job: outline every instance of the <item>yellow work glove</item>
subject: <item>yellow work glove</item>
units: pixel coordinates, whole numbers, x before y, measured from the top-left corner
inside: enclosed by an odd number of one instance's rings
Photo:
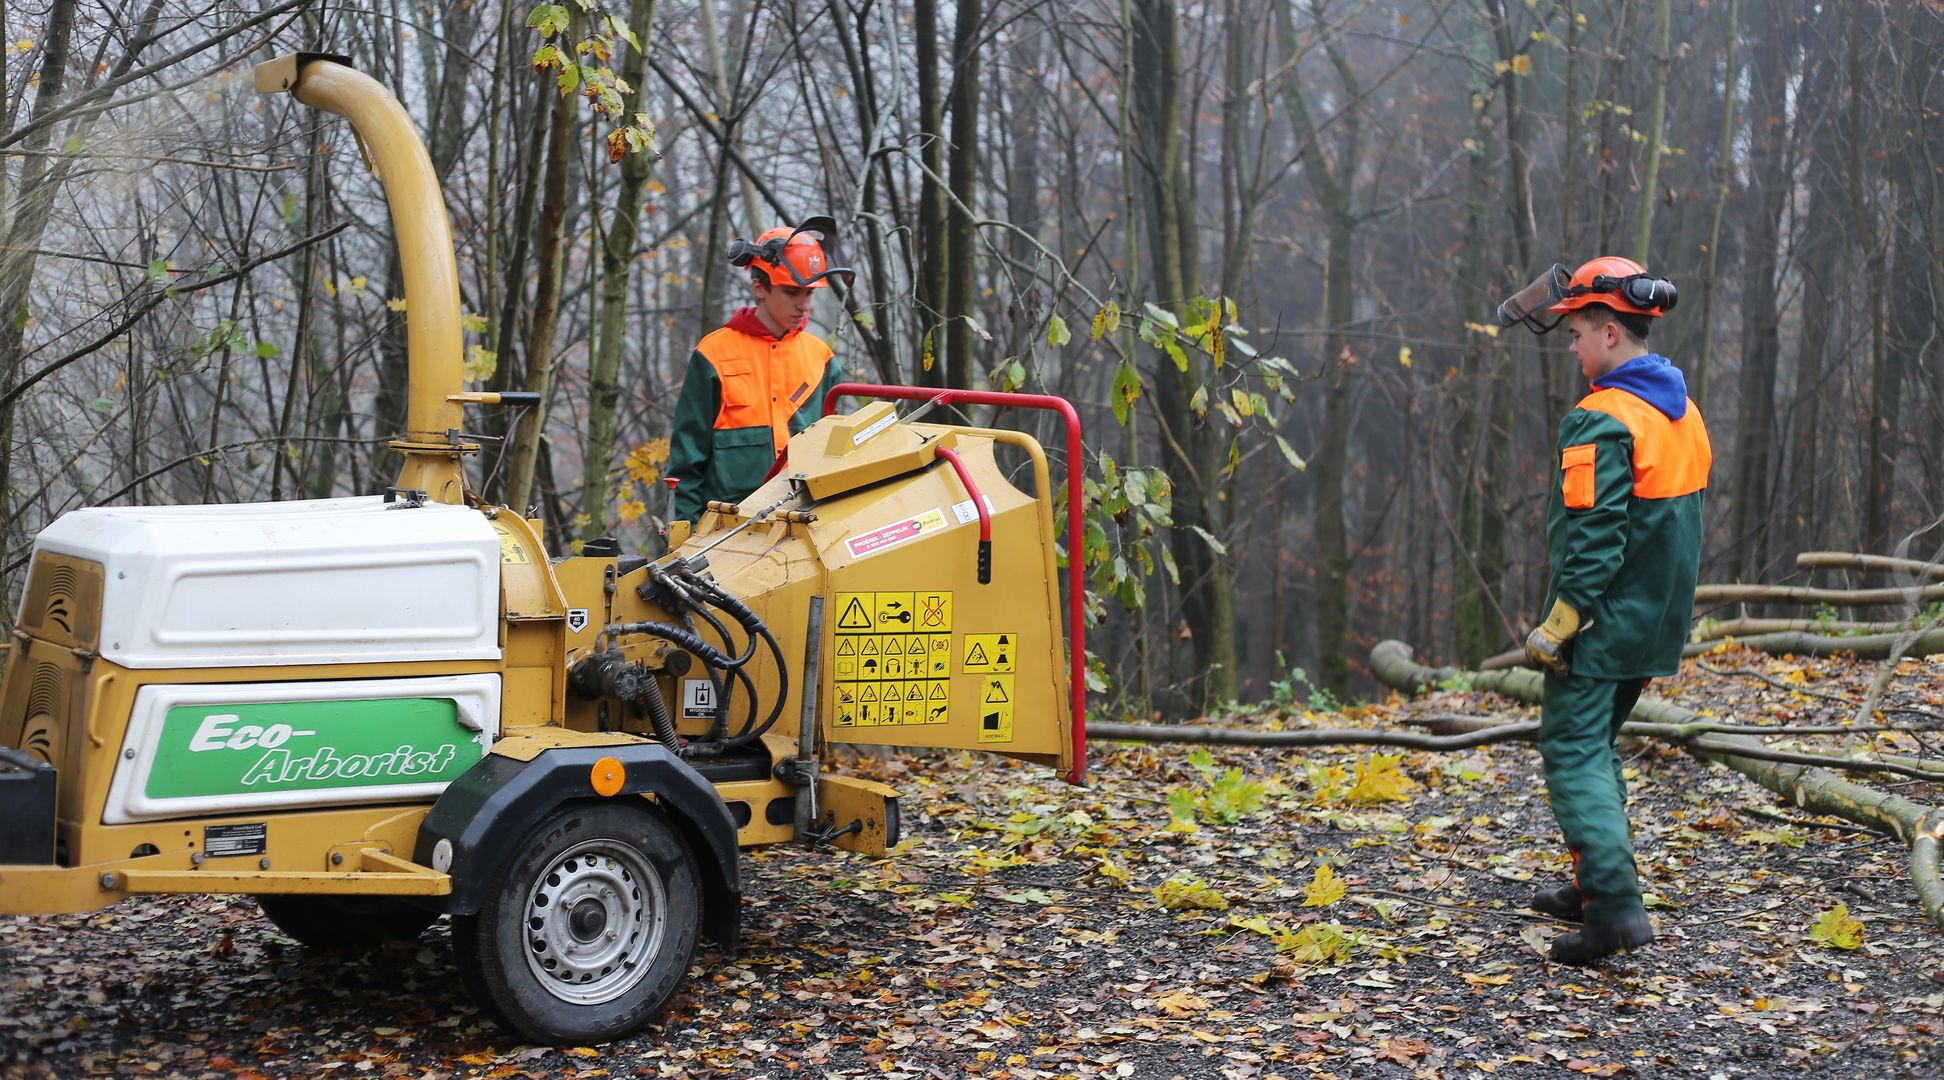
[[[1563,676],[1569,674],[1569,665],[1561,654],[1564,647],[1581,629],[1580,613],[1561,599],[1557,599],[1545,622],[1530,633],[1525,644],[1526,653],[1534,663]]]

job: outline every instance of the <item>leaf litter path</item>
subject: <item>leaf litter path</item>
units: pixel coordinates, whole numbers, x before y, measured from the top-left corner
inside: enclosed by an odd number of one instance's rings
[[[1564,873],[1530,745],[1500,745],[1452,755],[1404,755],[1393,768],[1366,751],[1218,751],[1212,758],[1169,747],[1098,747],[1089,789],[1068,789],[1042,771],[965,755],[865,755],[838,765],[903,787],[907,843],[889,860],[776,848],[746,856],[745,945],[733,959],[707,948],[664,1022],[634,1039],[599,1048],[522,1047],[484,1019],[460,991],[442,925],[413,946],[347,959],[316,954],[278,936],[247,898],[148,897],[82,916],[0,919],[0,1074],[25,1076],[740,1077],[1242,1077],[1699,1076],[1935,1077],[1944,1074],[1944,949],[1916,905],[1898,843],[1797,813],[1738,776],[1660,747],[1630,744],[1631,811],[1660,940],[1593,972],[1546,964],[1534,950],[1565,927],[1520,910],[1531,889]],[[1764,680],[1688,670],[1653,691],[1743,722],[1826,723],[1847,718],[1829,694],[1860,698],[1873,667],[1735,653],[1708,662],[1765,674]],[[1534,711],[1493,695],[1445,692],[1332,714],[1264,713],[1229,720],[1236,724],[1394,727],[1431,712],[1523,719]],[[1944,712],[1944,675],[1936,665],[1905,664],[1887,700]],[[1816,939],[1817,929],[1858,924],[1862,941],[1849,950]],[[1912,784],[1903,793],[1936,804],[1940,791]]]

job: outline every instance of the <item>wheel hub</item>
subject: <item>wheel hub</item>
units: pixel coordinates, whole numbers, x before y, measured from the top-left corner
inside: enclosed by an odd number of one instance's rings
[[[659,875],[635,846],[621,840],[597,839],[577,845],[554,860],[531,888],[525,914],[528,964],[542,985],[557,997],[580,1005],[597,1004],[622,995],[647,973],[647,959],[657,953],[667,920],[666,895]]]

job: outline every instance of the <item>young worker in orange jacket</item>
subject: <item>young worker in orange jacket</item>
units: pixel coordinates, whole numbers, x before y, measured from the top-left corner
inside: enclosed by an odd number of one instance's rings
[[[812,217],[796,228],[778,227],[767,230],[753,243],[737,238],[729,246],[730,265],[750,270],[754,305],[736,310],[722,327],[703,337],[693,352],[675,412],[666,475],[676,481],[674,518],[695,521],[711,500],[738,502],[760,485],[790,437],[820,418],[825,391],[841,380],[841,369],[827,343],[805,330],[815,294],[834,274],[854,278],[852,269],[834,265],[835,223],[830,217]]]
[[[1546,621],[1527,638],[1526,651],[1546,671],[1539,743],[1551,807],[1573,858],[1574,882],[1535,894],[1532,907],[1583,926],[1553,941],[1551,956],[1580,966],[1652,942],[1654,933],[1643,904],[1624,806],[1626,789],[1615,740],[1649,678],[1677,673],[1691,617],[1702,535],[1702,500],[1711,463],[1709,435],[1678,368],[1645,347],[1651,321],[1675,306],[1675,287],[1629,259],[1603,256],[1569,274],[1559,265],[1500,307],[1504,325],[1522,322],[1540,334],[1559,324],[1539,321],[1540,311],[1562,316],[1572,336],[1571,349],[1593,388],[1559,424],[1546,532],[1551,572]]]

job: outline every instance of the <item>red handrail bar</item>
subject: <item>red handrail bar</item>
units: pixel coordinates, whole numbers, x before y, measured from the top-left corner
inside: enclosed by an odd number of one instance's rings
[[[959,455],[951,449],[939,445],[934,447],[935,457],[948,461],[973,502],[980,523],[980,533],[977,554],[978,581],[981,585],[990,583],[991,518],[982,493]]]
[[[1084,592],[1081,495],[1082,489],[1082,427],[1076,408],[1064,398],[1050,395],[899,385],[845,383],[834,385],[825,395],[823,413],[832,416],[837,401],[844,396],[931,402],[941,406],[954,403],[1040,409],[1061,413],[1066,423],[1067,449],[1070,671],[1072,769],[1063,777],[1070,783],[1084,786],[1086,769],[1086,710]],[[980,512],[985,511],[981,500],[977,500]]]

